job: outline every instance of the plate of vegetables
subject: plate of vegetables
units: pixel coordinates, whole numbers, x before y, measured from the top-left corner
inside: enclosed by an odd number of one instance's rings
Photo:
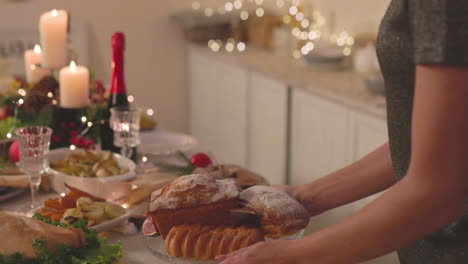
[[[68,193],[57,198],[45,200],[43,206],[30,212],[30,215],[40,214],[43,217],[51,220],[52,221],[67,225],[72,225],[76,222],[82,219],[86,219],[88,227],[92,228],[99,232],[111,229],[118,226],[127,221],[131,214],[124,208],[119,205],[105,201],[104,199],[96,197],[90,194],[70,186],[66,186],[71,190]]]

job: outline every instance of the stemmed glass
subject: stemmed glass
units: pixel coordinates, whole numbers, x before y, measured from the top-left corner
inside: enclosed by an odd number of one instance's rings
[[[141,109],[127,106],[122,107],[112,107],[110,110],[111,114],[110,121],[110,125],[114,132],[114,143],[116,147],[121,147],[121,155],[129,159],[133,154],[133,148],[140,144],[139,130],[140,132],[140,121]]]
[[[31,192],[31,210],[38,206],[36,202],[37,193],[41,182],[41,175],[47,171],[49,167],[49,163],[47,157],[50,147],[50,140],[52,132],[51,128],[40,126],[32,126],[20,128],[15,130],[16,138],[18,142],[20,157],[19,166],[20,170],[28,175]]]

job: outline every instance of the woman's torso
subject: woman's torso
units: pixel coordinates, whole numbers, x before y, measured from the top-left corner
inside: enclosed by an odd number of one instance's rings
[[[421,4],[449,6],[446,2],[468,11],[468,1],[456,0],[392,0],[380,28],[377,46],[378,55],[385,81],[387,101],[387,109],[390,147],[395,173],[398,180],[405,176],[409,166],[411,151],[411,123],[415,80],[416,56],[430,61],[432,57],[440,57],[439,49],[435,48],[431,55],[431,47],[425,48],[429,45],[445,44],[444,40],[436,39],[444,35],[444,32],[438,32],[459,26],[464,27],[468,32],[468,25],[450,25],[451,20],[446,19],[446,12],[450,15],[451,9],[443,10],[444,15],[438,16],[436,11],[432,13],[434,21],[425,26],[424,21],[417,21],[422,13],[415,14],[414,8]],[[399,251],[401,264],[468,264],[468,209],[464,218]],[[443,27],[431,27],[432,23],[445,23]],[[447,64],[451,62],[451,58],[458,54],[448,54]],[[462,42],[468,42],[468,34],[460,34],[461,38],[467,37]],[[418,31],[418,39],[415,39],[415,26],[419,26]],[[434,61],[444,62],[445,57],[434,59]],[[457,48],[452,50],[457,53]],[[428,33],[424,34],[425,29]]]

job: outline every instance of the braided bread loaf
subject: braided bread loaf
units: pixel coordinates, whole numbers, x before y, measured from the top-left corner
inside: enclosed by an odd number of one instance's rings
[[[185,225],[181,225],[172,228],[166,238],[165,243],[167,252],[172,256],[196,260],[213,260],[216,256],[229,253],[234,251],[254,244],[264,240],[264,235],[261,229],[244,226],[237,227],[219,226]]]

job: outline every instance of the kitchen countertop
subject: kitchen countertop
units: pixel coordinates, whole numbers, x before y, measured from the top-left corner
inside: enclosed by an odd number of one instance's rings
[[[225,51],[213,52],[207,46],[194,44],[188,44],[189,51],[206,55],[248,69],[248,70],[261,73],[267,76],[285,83],[294,88],[303,90],[325,98],[338,104],[370,115],[380,119],[386,119],[386,104],[384,96],[372,93],[365,85],[361,77],[356,73],[351,70],[326,70],[313,67],[291,57],[284,57],[276,55],[266,50],[249,47],[243,52],[237,52],[229,53]]]

